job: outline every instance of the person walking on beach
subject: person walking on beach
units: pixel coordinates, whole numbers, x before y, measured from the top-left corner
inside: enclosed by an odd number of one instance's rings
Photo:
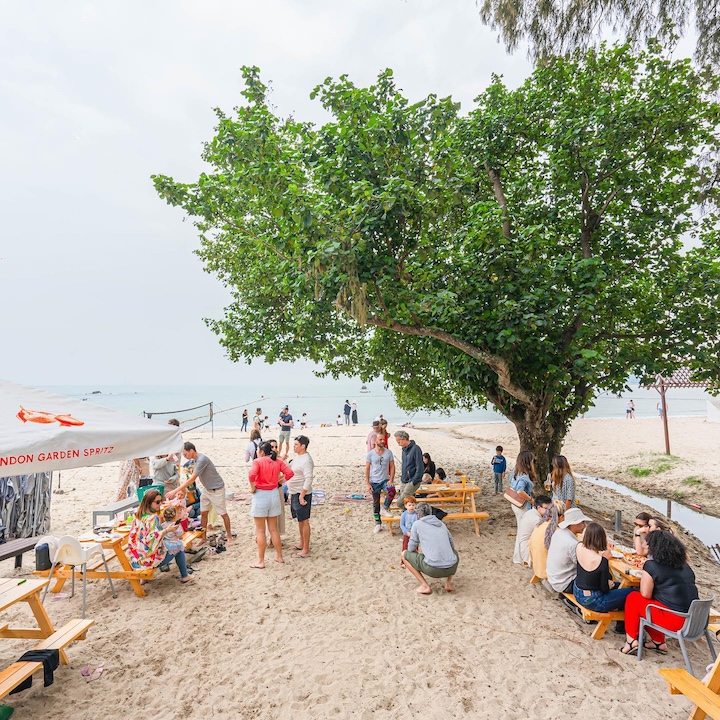
[[[247,409],[243,409],[242,417],[241,432],[243,432],[247,431],[248,424],[249,418]]]
[[[309,439],[306,435],[298,435],[294,442],[294,448],[295,456],[292,461],[291,466],[294,475],[290,478],[286,478],[291,502],[291,514],[298,522],[300,538],[300,544],[294,548],[298,551],[291,557],[304,559],[310,557],[310,538],[311,534],[310,521],[312,502],[312,487],[314,468],[314,462],[307,450]]]
[[[223,521],[226,533],[226,547],[233,545],[229,515],[227,511],[225,493],[225,483],[212,462],[206,455],[198,453],[194,444],[189,442],[184,442],[183,455],[185,459],[195,461],[193,474],[176,489],[167,494],[168,499],[178,496],[190,485],[198,480],[204,489],[200,498],[201,524],[203,536],[206,535],[210,506],[212,506]]]
[[[503,478],[507,468],[507,464],[506,459],[503,454],[503,447],[498,445],[496,448],[496,453],[491,460],[491,465],[493,469],[495,493],[496,494],[503,491]]]
[[[635,407],[634,403],[632,399],[630,399],[627,404],[626,411],[626,419],[635,419]]]
[[[351,406],[348,399],[346,399],[343,410],[344,418],[344,424],[349,427],[350,424]]]
[[[377,434],[375,439],[374,446],[366,455],[365,472],[365,477],[367,492],[371,494],[373,499],[373,515],[375,523],[374,533],[380,532],[382,528],[381,515],[389,515],[389,508],[395,493],[394,485],[395,465],[393,453],[385,445],[385,441],[383,435]],[[380,506],[380,497],[383,490],[387,492],[383,510]]]
[[[403,430],[395,431],[394,438],[402,450],[401,490],[396,502],[397,506],[401,509],[404,509],[404,500],[406,496],[415,494],[421,482],[424,471],[424,466],[421,448],[416,444],[414,440],[410,440],[408,433]]]
[[[357,426],[358,422],[357,403],[353,401],[352,406],[351,416],[352,418],[352,424]]]
[[[453,592],[452,581],[457,571],[459,559],[451,534],[442,521],[432,515],[432,509],[426,502],[417,506],[417,519],[412,525],[408,548],[401,553],[401,560],[413,576],[419,581],[420,585],[416,590],[419,594],[429,595],[433,592],[423,574],[436,578],[446,578],[445,588],[446,592]]]
[[[262,415],[262,409],[257,407],[255,415],[253,418],[253,428],[261,432],[263,428],[264,423]]]
[[[280,413],[278,423],[280,427],[279,440],[279,453],[282,454],[283,444],[285,444],[285,454],[280,456],[286,460],[289,452],[289,444],[291,431],[294,425],[294,421],[292,416],[289,412],[287,404]]]

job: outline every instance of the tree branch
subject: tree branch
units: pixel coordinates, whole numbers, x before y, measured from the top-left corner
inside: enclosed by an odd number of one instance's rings
[[[503,358],[488,352],[451,334],[439,329],[427,327],[418,327],[403,324],[391,319],[387,320],[369,314],[366,320],[367,324],[405,334],[428,337],[439,340],[460,350],[473,358],[486,364],[498,377],[498,384],[509,394],[526,405],[532,404],[532,399],[529,393],[512,381],[509,367],[507,361]]]
[[[492,184],[496,200],[502,211],[503,223],[503,236],[507,239],[511,239],[511,228],[510,219],[507,202],[500,179],[500,176],[498,171],[490,167],[489,163],[486,161],[484,165]]]

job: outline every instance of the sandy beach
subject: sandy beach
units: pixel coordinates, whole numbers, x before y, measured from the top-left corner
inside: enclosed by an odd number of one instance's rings
[[[367,426],[308,429],[316,469],[314,489],[326,491],[327,502],[312,509],[312,558],[270,562],[265,570],[250,570],[255,553],[253,524],[245,501],[228,503],[238,544],[227,552],[201,561],[191,583],[180,585],[175,567],[147,585],[148,597],[137,598],[127,582],[117,581],[118,599],[112,599],[107,581],[89,581],[87,615],[96,621],[85,640],[69,647],[70,667],[60,666],[52,686],[44,689],[38,675],[31,690],[6,699],[18,718],[93,720],[99,717],[334,718],[454,718],[543,719],[571,713],[589,720],[616,715],[662,720],[685,718],[691,705],[682,697],[670,696],[657,668],[683,666],[679,647],[671,641],[668,657],[649,653],[640,663],[619,653],[622,638],[611,631],[600,641],[540,585],[530,585],[531,571],[512,564],[515,523],[509,504],[493,492],[488,462],[496,443],[504,444],[509,460],[518,452],[517,440],[511,424],[449,425],[408,429],[413,440],[450,474],[460,469],[483,488],[477,503],[491,515],[475,537],[470,521],[449,524],[461,557],[454,594],[443,593],[441,580],[431,581],[432,596],[418,596],[413,578],[399,567],[400,535],[374,534],[370,503],[333,502],[334,496],[364,491],[363,473]],[[580,420],[572,427],[564,451],[576,471],[615,479],[646,491],[685,492],[684,499],[718,511],[719,461],[716,452],[720,428],[699,418],[671,419],[671,442],[677,458],[668,469],[635,478],[628,469],[653,467],[664,447],[659,420]],[[53,496],[53,535],[88,532],[92,510],[110,502],[118,484],[117,464],[62,472],[63,494]],[[242,459],[248,435],[226,430],[185,436],[214,461],[232,493],[247,493],[247,467]],[[609,527],[615,509],[622,509],[626,531],[641,506],[611,491],[579,481],[578,498],[585,512]],[[689,537],[690,562],[696,574],[701,598],[720,592],[720,571],[701,544]],[[80,596],[45,601],[55,626],[80,615]],[[4,668],[29,648],[29,641],[5,640],[0,645],[0,661]],[[87,684],[80,668],[102,659],[106,668],[100,679]],[[699,644],[690,651],[696,670],[710,661],[706,647]],[[3,622],[27,621],[28,610],[16,607],[6,612]],[[287,510],[286,549],[297,542],[297,530]],[[12,561],[5,561],[1,576],[14,575]],[[32,571],[32,559],[26,555],[23,575]],[[401,454],[393,439],[390,450]]]

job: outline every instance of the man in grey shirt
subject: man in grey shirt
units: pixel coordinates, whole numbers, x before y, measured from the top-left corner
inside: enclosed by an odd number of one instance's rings
[[[436,578],[446,578],[445,591],[453,592],[452,580],[457,570],[459,559],[451,534],[443,522],[433,515],[429,503],[420,503],[417,508],[418,520],[413,523],[407,550],[403,551],[401,555],[407,569],[421,584],[416,590],[419,594],[431,594],[432,591],[423,574]]]
[[[184,443],[183,455],[186,459],[195,461],[194,471],[189,479],[167,495],[168,499],[175,497],[184,491],[189,485],[198,480],[203,487],[204,491],[200,498],[201,523],[203,534],[206,533],[209,512],[211,505],[223,520],[227,538],[225,543],[229,546],[233,544],[229,517],[226,506],[225,489],[225,483],[212,462],[207,456],[198,453],[193,443]]]

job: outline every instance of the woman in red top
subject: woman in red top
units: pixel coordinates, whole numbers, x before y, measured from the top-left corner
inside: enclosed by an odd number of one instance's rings
[[[276,552],[276,562],[283,563],[282,546],[277,524],[277,518],[282,512],[278,490],[280,472],[288,480],[294,476],[294,472],[282,459],[278,459],[277,454],[273,449],[270,442],[264,442],[258,448],[258,457],[253,462],[249,472],[250,491],[253,495],[251,505],[250,515],[254,518],[256,530],[256,540],[258,552],[258,561],[250,566],[254,568],[265,569],[265,552],[267,544],[266,535],[266,525]]]

